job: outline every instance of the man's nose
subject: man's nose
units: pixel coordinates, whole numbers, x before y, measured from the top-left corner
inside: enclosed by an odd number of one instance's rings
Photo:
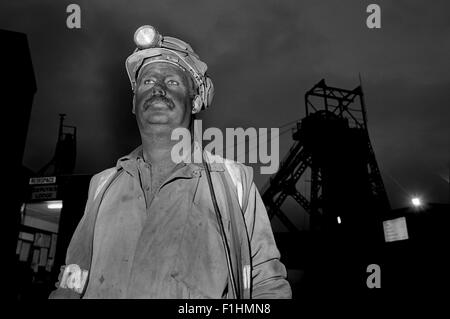
[[[167,95],[166,94],[165,88],[160,83],[156,83],[152,88],[152,95],[163,96]]]

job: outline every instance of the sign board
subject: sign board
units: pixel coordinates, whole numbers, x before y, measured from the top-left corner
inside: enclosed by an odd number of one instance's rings
[[[56,176],[50,176],[46,177],[31,177],[29,181],[29,185],[49,184],[55,184],[56,182]]]
[[[31,199],[34,200],[49,200],[56,199],[57,197],[57,185],[51,185],[45,186],[41,185],[39,186],[35,186],[32,188],[31,195]]]
[[[398,241],[401,240],[405,240],[409,238],[407,228],[406,219],[405,217],[401,217],[395,219],[383,221],[383,225],[385,241],[388,242]]]

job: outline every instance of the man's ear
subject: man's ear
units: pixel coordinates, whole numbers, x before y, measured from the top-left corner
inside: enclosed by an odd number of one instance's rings
[[[196,95],[192,101],[192,105],[191,112],[192,114],[196,114],[196,113],[200,112],[203,102],[200,96],[198,95]]]

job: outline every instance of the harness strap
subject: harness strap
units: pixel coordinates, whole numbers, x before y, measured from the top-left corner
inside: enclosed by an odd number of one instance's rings
[[[60,288],[70,288],[81,294],[81,298],[85,293],[88,285],[90,274],[90,270],[92,262],[94,234],[95,226],[100,206],[106,192],[116,179],[120,175],[123,173],[123,169],[119,168],[115,173],[108,176],[114,175],[108,181],[108,178],[103,181],[97,189],[95,198],[92,205],[88,209],[73,236],[67,254],[66,266],[63,275],[63,279],[60,283]],[[72,245],[72,243],[77,243],[76,245]],[[77,279],[81,277],[81,280]]]
[[[251,299],[251,275],[250,252],[250,248],[243,213],[238,201],[234,200],[230,190],[227,186],[231,184],[224,172],[220,172],[219,176],[221,177],[225,193],[228,199],[226,202],[228,215],[229,215],[231,228],[230,235],[231,238],[230,243],[232,255],[231,261],[234,261],[235,278],[237,278],[237,281],[240,299]]]

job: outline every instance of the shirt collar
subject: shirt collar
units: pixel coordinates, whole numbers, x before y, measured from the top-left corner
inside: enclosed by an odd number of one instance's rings
[[[137,169],[136,165],[139,158],[144,160],[143,155],[143,149],[142,145],[140,145],[130,153],[118,159],[116,166],[117,169],[120,169],[121,167],[134,176],[136,176]],[[193,145],[192,152],[182,159],[182,166],[188,166],[192,171],[205,170],[204,162],[196,163],[195,159],[201,159],[202,151],[201,145],[198,141],[194,141]],[[211,171],[217,172],[224,171],[224,166],[219,162],[214,162],[209,161],[209,166]],[[211,158],[211,154],[209,152],[205,151],[208,155],[209,160]]]

